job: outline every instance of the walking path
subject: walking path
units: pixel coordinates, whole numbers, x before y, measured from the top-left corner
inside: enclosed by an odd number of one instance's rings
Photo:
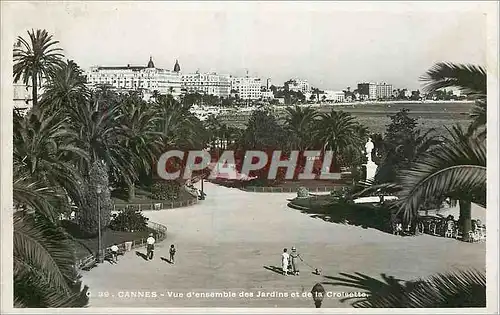
[[[485,269],[485,245],[467,243],[425,235],[416,237],[399,237],[371,229],[331,223],[317,219],[287,207],[287,198],[292,198],[297,194],[249,193],[208,183],[204,183],[207,199],[195,205],[179,209],[145,212],[150,219],[168,227],[168,239],[156,245],[154,260],[146,261],[133,251],[123,255],[115,266],[105,263],[87,272],[82,272],[84,281],[91,289],[90,307],[313,307],[311,298],[295,298],[257,297],[259,291],[287,293],[297,292],[309,292],[315,283],[329,280],[323,277],[312,274],[310,269],[302,263],[300,276],[283,276],[264,267],[280,267],[280,255],[284,247],[290,248],[295,246],[308,264],[322,269],[322,275],[337,276],[340,272],[351,273],[358,272],[378,278],[383,273],[407,280],[447,271],[456,268],[470,268]],[[237,297],[207,298],[186,297],[188,292],[223,292],[235,293]],[[349,307],[349,303],[341,303],[338,298],[324,298],[323,307]],[[168,258],[169,244],[175,244],[177,251],[175,264],[170,264],[160,258]],[[354,293],[354,289],[324,285],[327,291]],[[253,298],[241,298],[237,295],[242,291],[247,294],[254,293]],[[146,249],[138,249],[143,255]]]

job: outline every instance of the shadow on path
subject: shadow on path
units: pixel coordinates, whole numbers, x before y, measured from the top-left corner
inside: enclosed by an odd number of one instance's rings
[[[173,262],[172,262],[168,259],[164,257],[160,257],[161,260],[166,262],[170,264],[173,264]]]
[[[141,257],[145,260],[147,261],[148,260],[147,255],[142,253],[138,251],[136,251],[136,255]]]
[[[281,267],[271,266],[263,266],[265,270],[266,268],[267,270],[272,271],[281,275],[283,274],[283,269]]]

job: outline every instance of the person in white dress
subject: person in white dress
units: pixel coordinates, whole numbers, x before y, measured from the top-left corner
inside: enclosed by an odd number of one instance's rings
[[[289,254],[287,252],[287,248],[284,248],[282,255],[282,265],[283,275],[287,276],[288,274],[289,258]]]

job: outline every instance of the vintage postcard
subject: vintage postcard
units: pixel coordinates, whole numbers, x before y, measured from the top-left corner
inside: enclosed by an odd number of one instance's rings
[[[406,308],[405,313],[498,313],[498,2],[336,2],[2,1],[2,131],[1,146],[2,192],[2,314],[49,312],[78,313],[361,313]]]

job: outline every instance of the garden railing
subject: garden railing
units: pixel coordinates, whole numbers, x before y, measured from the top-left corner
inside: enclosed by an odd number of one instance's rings
[[[167,227],[161,224],[149,221],[148,223],[148,227],[154,230],[155,239],[157,243],[164,240],[167,238]],[[126,250],[126,243],[131,242],[132,244],[131,249],[142,247],[147,244],[146,243],[147,238],[141,238],[117,244],[119,250],[125,252]],[[84,267],[89,261],[95,261],[95,257],[94,253],[80,259],[77,259],[76,264],[77,268],[80,269]],[[111,246],[104,249],[104,253],[111,251]]]

